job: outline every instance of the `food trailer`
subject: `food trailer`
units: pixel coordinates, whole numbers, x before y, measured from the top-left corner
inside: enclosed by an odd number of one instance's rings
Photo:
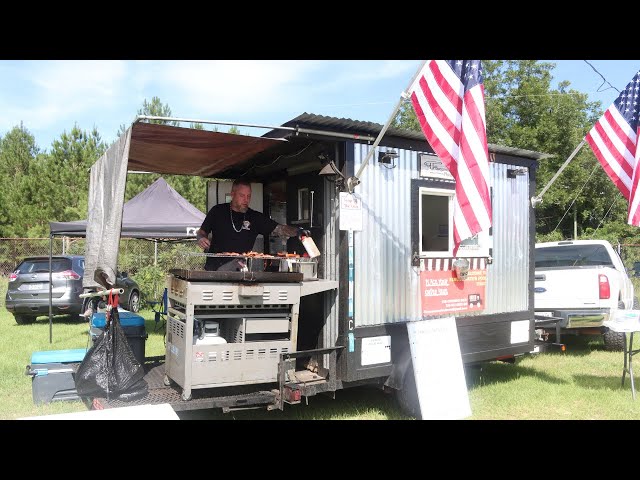
[[[382,128],[379,124],[304,113],[259,137],[156,124],[140,116],[92,167],[86,253],[85,287],[96,287],[95,278],[108,283],[117,261],[118,227],[128,170],[208,177],[207,206],[227,202],[233,178],[249,178],[253,185],[252,206],[278,222],[308,229],[322,255],[314,259],[304,258],[304,248],[297,239],[258,238],[252,252],[229,252],[256,265],[241,272],[205,272],[203,258],[185,258],[180,267],[167,272],[168,310],[165,360],[149,369],[149,394],[138,403],[170,402],[176,411],[197,408],[282,408],[323,392],[334,392],[354,386],[371,385],[395,392],[404,411],[420,417],[408,325],[453,316],[463,365],[509,358],[534,350],[533,265],[535,218],[531,198],[535,193],[535,170],[542,153],[489,144],[493,228],[465,241],[454,257],[452,223],[455,183],[420,132],[389,128],[364,169],[362,164]],[[104,407],[125,406],[113,400],[95,399]],[[351,181],[361,168],[358,182]]]

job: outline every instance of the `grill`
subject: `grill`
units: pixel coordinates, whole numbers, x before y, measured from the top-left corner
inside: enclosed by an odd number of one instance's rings
[[[167,327],[166,369],[167,383],[171,380],[182,387],[182,399],[186,401],[192,398],[192,390],[276,382],[280,355],[295,352],[297,326],[303,274],[299,272],[237,272],[184,269],[172,269],[167,279],[168,299],[169,303]],[[202,328],[207,322],[219,324],[219,337],[214,341],[202,341]]]
[[[181,269],[172,269],[168,272],[177,278],[192,281],[217,282],[261,282],[271,283],[278,282],[295,283],[303,281],[303,273],[295,272],[256,272],[252,271],[242,272],[213,271]]]

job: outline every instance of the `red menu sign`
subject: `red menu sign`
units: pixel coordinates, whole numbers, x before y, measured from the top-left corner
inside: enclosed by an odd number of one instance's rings
[[[422,311],[423,316],[462,312],[484,311],[486,299],[485,293],[486,279],[486,270],[470,270],[466,279],[462,280],[456,277],[454,272],[450,270],[439,271],[427,270],[420,273],[420,284]]]

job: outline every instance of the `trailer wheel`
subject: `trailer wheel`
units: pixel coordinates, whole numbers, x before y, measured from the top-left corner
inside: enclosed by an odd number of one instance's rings
[[[412,363],[411,363],[405,374],[403,386],[402,388],[396,391],[396,398],[400,408],[406,415],[414,417],[417,419],[421,419],[421,413],[413,368]]]

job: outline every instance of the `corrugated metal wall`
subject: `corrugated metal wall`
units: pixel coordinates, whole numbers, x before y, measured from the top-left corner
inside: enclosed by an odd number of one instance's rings
[[[399,154],[394,167],[378,163],[376,151],[361,176],[361,184],[354,190],[363,200],[363,231],[354,233],[355,266],[354,310],[356,326],[368,326],[422,319],[419,290],[419,268],[411,266],[411,179],[418,178],[418,152],[394,148]],[[507,179],[507,168],[522,170],[522,167],[491,163],[493,193],[493,263],[487,267],[487,308],[480,314],[487,314],[526,310],[528,306],[529,236],[529,172]],[[356,144],[354,148],[355,171],[357,171],[369,150],[370,145]],[[386,147],[378,147],[381,152]]]
[[[325,279],[334,280],[338,280],[339,265],[340,257],[338,247],[338,225],[337,221],[330,221],[325,224],[324,236],[325,240],[324,244],[325,248],[324,254],[320,257],[320,261],[324,262]],[[322,330],[322,343],[319,347],[332,347],[336,345],[336,341],[338,334],[338,311],[337,290],[332,290],[324,294],[324,304],[325,314],[327,319]],[[324,196],[322,200],[322,211],[326,213],[326,218],[337,218],[336,212],[338,209],[338,204],[335,183],[325,180]],[[323,355],[323,366],[329,369],[329,355]]]
[[[492,176],[493,196],[492,212],[493,216],[493,263],[488,266],[487,277],[487,309],[482,313],[496,313],[528,310],[529,258],[529,197],[534,194],[529,191],[529,170],[522,167],[496,163],[492,163],[490,171]],[[508,169],[519,171],[515,178],[507,178]]]
[[[361,183],[354,191],[362,198],[363,210],[363,231],[354,233],[354,317],[356,326],[365,326],[421,319],[420,299],[417,294],[419,286],[419,269],[411,266],[411,179],[418,177],[418,152],[399,149],[394,149],[400,155],[395,160],[395,167],[378,163],[376,151],[361,175]],[[354,171],[358,171],[371,146],[362,144],[354,144]],[[385,151],[386,147],[378,147],[378,151]]]

